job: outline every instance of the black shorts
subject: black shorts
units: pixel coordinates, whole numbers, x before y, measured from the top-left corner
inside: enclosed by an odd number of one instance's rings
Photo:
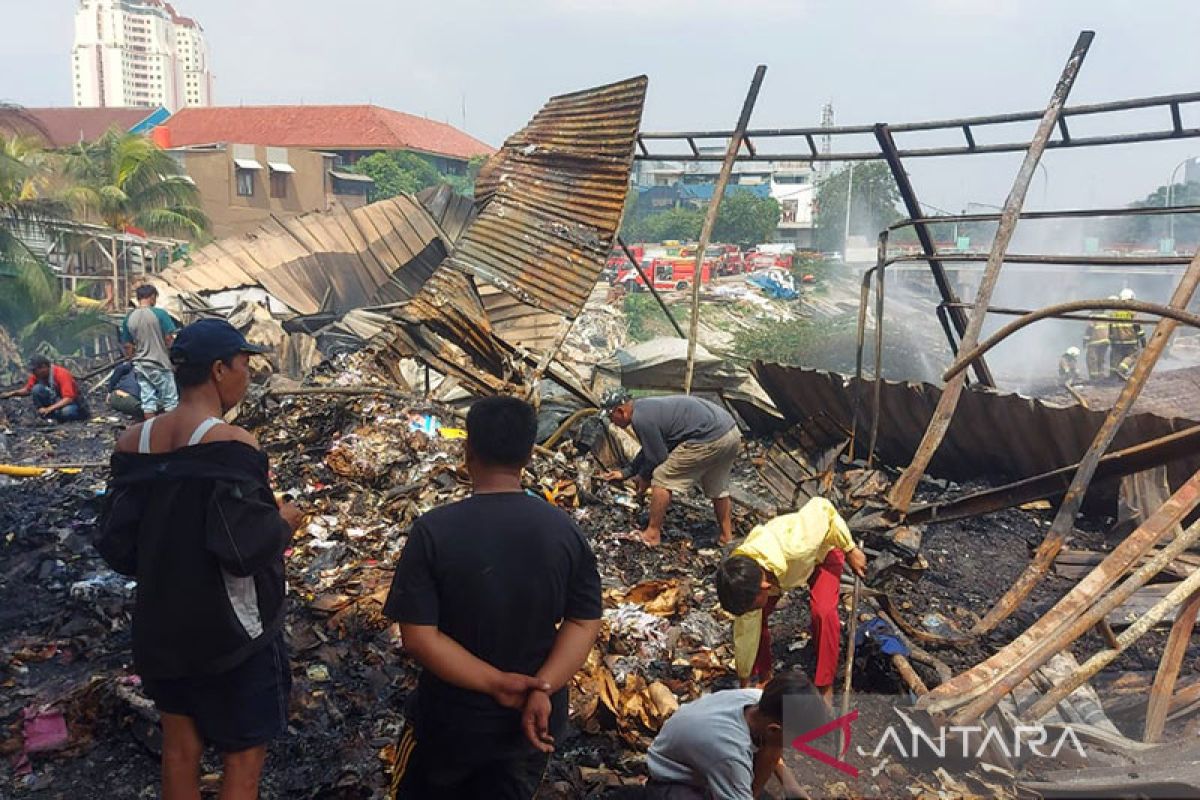
[[[531,800],[539,788],[549,762],[549,755],[529,749],[527,754],[482,762],[468,758],[469,743],[455,753],[435,752],[433,748],[421,748],[410,724],[405,728],[399,743],[392,779],[391,798],[401,800]]]
[[[237,752],[264,744],[286,731],[291,678],[286,646],[281,634],[275,634],[273,641],[230,670],[216,675],[166,679],[143,678],[143,690],[161,712],[191,717],[204,741],[225,753]]]

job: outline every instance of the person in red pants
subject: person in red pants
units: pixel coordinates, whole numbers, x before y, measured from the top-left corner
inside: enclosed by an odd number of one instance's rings
[[[735,662],[741,686],[768,682],[773,675],[769,618],[783,592],[806,584],[809,589],[813,639],[818,653],[813,683],[827,703],[831,703],[840,648],[840,621],[837,608],[841,572],[846,563],[859,576],[866,576],[866,556],[852,539],[848,527],[831,503],[823,498],[813,498],[797,512],[780,516],[753,529],[744,541],[720,567],[717,574],[718,597],[723,608],[736,617],[734,624]]]

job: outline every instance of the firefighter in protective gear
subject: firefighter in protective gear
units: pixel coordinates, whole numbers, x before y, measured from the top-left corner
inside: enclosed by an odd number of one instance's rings
[[[1129,356],[1134,355],[1145,343],[1145,336],[1140,324],[1133,322],[1135,312],[1128,310],[1116,310],[1111,313],[1112,321],[1109,326],[1109,334],[1110,346],[1109,353],[1110,371],[1113,376],[1121,377],[1121,365]],[[1131,289],[1126,288],[1121,291],[1119,300],[1131,300],[1136,297]]]
[[[1095,320],[1088,324],[1083,341],[1089,380],[1096,381],[1108,374],[1107,359],[1109,344],[1109,321]],[[1108,300],[1117,300],[1117,296],[1110,296]]]
[[[1116,366],[1116,374],[1123,380],[1128,381],[1132,374],[1134,367],[1137,362],[1140,350],[1136,350],[1127,356]]]
[[[1058,372],[1060,380],[1067,385],[1071,385],[1079,381],[1078,362],[1078,358],[1080,354],[1080,348],[1072,346],[1065,350],[1058,363]]]

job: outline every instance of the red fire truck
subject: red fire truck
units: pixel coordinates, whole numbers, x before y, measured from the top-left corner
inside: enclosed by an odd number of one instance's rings
[[[695,261],[689,258],[648,258],[642,260],[642,270],[652,278],[655,289],[661,291],[681,291],[691,288],[695,273]],[[635,269],[627,268],[618,273],[615,283],[625,286],[627,291],[646,291],[645,283]],[[711,282],[715,264],[713,260],[705,260],[701,273],[701,283],[706,284]]]

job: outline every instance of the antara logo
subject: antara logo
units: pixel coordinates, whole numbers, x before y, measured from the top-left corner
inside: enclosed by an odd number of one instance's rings
[[[903,759],[958,758],[981,760],[990,748],[995,748],[1010,760],[1019,760],[1024,755],[1055,758],[1067,747],[1083,759],[1088,757],[1078,737],[1069,725],[1065,725],[1052,743],[1049,731],[1039,725],[1013,727],[1009,737],[998,727],[983,725],[938,727],[931,733],[915,725],[897,726],[889,725],[884,729],[872,748],[859,745],[854,749],[858,756],[877,760],[885,756]],[[844,759],[851,746],[852,725],[859,718],[859,710],[854,711],[795,737],[790,744],[794,749],[853,778],[858,778],[859,769]],[[835,731],[841,731],[841,752],[835,757],[810,744]]]

